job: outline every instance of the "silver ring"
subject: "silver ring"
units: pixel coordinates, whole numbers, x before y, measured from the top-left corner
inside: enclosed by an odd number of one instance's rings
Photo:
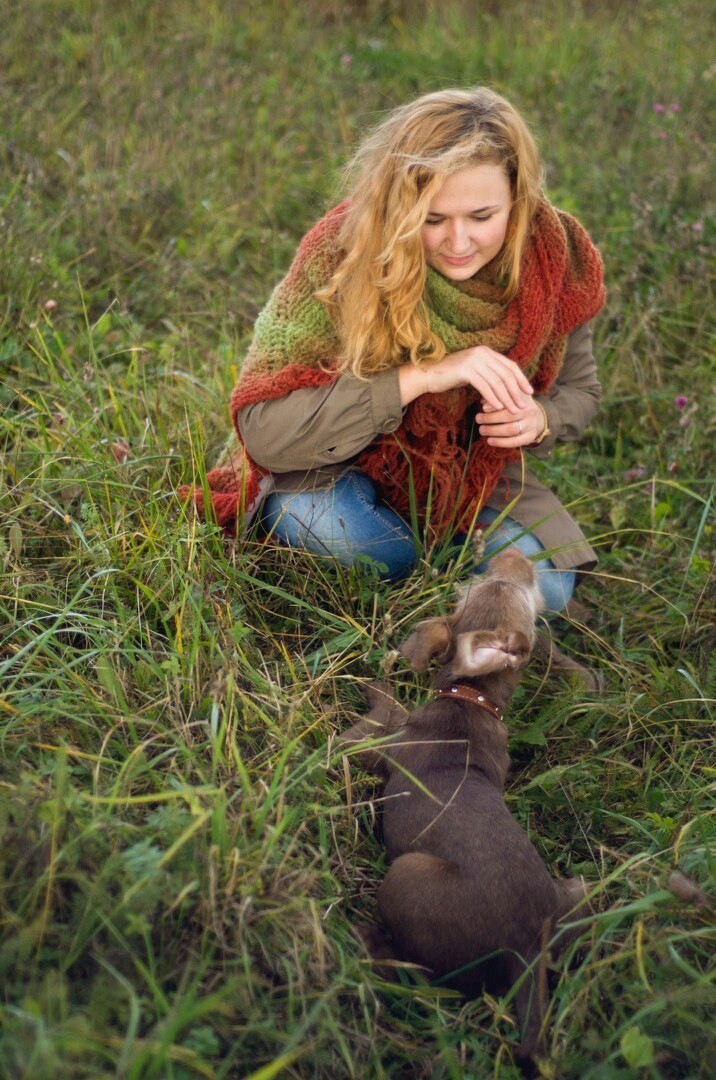
[[[518,434],[521,435],[522,433],[522,425],[521,420],[518,420]]]

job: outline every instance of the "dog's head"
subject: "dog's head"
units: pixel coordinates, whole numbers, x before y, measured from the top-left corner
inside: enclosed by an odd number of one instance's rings
[[[473,676],[521,667],[529,657],[535,634],[535,619],[543,604],[533,564],[516,548],[510,548],[494,557],[483,575],[475,576],[460,592],[455,610],[451,616],[422,620],[404,643],[401,651],[415,671],[424,671],[435,658],[442,667],[450,663],[452,677]]]

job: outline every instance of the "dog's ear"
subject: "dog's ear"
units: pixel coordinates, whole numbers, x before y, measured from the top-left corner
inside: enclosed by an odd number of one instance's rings
[[[456,651],[452,667],[452,677],[481,675],[510,668],[517,669],[525,663],[530,654],[530,641],[524,633],[511,631],[507,633],[498,630],[494,631],[477,631],[460,634],[456,640]]]
[[[415,671],[424,671],[433,658],[440,657],[441,662],[445,662],[451,643],[451,631],[446,618],[438,617],[420,622],[412,633],[403,644],[400,651]]]

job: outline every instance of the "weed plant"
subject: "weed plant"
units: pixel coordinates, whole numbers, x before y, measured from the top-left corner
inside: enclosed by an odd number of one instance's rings
[[[462,567],[433,553],[400,585],[383,584],[369,567],[350,573],[260,542],[228,543],[176,501],[177,485],[200,480],[228,431],[227,402],[255,317],[310,224],[336,198],[339,169],[361,131],[383,111],[421,92],[448,85],[488,83],[512,98],[531,120],[545,155],[550,197],[585,221],[604,253],[610,297],[594,328],[605,406],[586,438],[554,455],[548,478],[600,548],[600,563],[579,588],[591,619],[556,624],[566,648],[606,675],[602,696],[529,672],[509,716],[514,771],[506,797],[555,875],[585,874],[597,911],[555,982],[543,1076],[581,1078],[696,1078],[713,1074],[713,905],[679,899],[664,886],[677,867],[708,893],[713,889],[713,273],[713,10],[697,0],[430,3],[423,0],[204,1],[0,0],[0,749],[0,1077],[11,1079],[93,1078],[515,1077],[516,1025],[510,997],[467,1002],[406,972],[399,986],[384,986],[365,960],[350,925],[375,919],[374,889],[386,866],[374,829],[378,805],[372,780],[344,760],[336,736],[362,708],[364,683],[387,672],[405,703],[420,701],[426,686],[396,662],[394,650],[418,618],[448,608]]]

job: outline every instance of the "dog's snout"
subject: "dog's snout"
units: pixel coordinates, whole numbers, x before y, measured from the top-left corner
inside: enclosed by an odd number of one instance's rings
[[[528,585],[533,585],[536,581],[536,571],[532,562],[517,548],[511,547],[493,557],[488,568],[488,574],[508,578],[517,583]]]

